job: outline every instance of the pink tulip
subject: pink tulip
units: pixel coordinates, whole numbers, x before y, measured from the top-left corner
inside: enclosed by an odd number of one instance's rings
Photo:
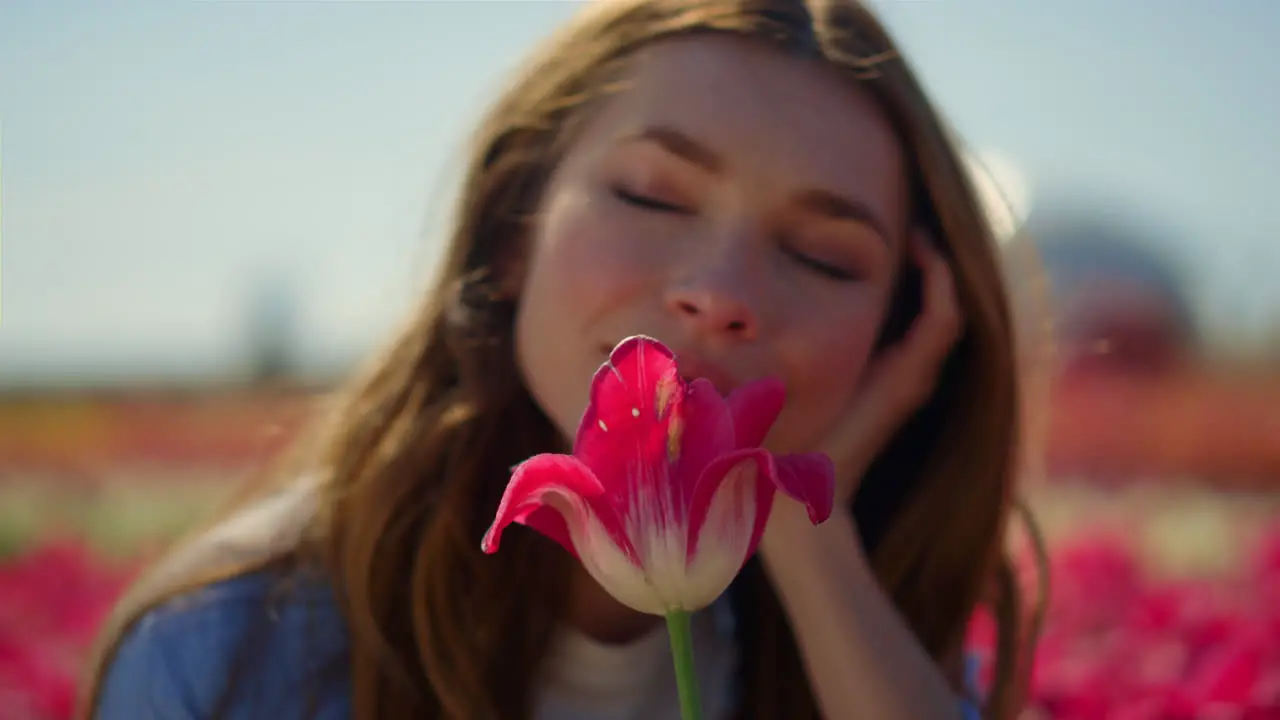
[[[805,504],[812,523],[821,523],[832,513],[835,469],[824,454],[773,455],[759,447],[784,405],[785,392],[779,381],[763,380],[743,386],[723,398],[708,379],[683,380],[673,353],[656,340],[639,336],[623,340],[593,377],[588,407],[578,430],[571,455],[541,454],[517,465],[481,548],[487,553],[497,552],[502,531],[513,522],[524,524],[560,543],[578,558],[593,577],[619,601],[638,611],[658,615],[704,608],[722,594],[758,545],[777,490]]]

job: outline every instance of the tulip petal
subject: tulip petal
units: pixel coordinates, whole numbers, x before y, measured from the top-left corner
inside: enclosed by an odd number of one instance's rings
[[[515,468],[493,523],[482,541],[482,550],[487,553],[497,552],[502,531],[513,522],[524,524],[558,542],[577,558],[592,577],[616,599],[638,611],[662,615],[668,609],[647,574],[619,516],[600,482],[587,466],[572,456],[545,453],[531,458]]]
[[[672,462],[669,482],[674,486],[684,508],[689,507],[695,488],[704,471],[715,458],[735,450],[735,428],[728,404],[708,379],[696,379],[684,387],[685,394],[672,420],[676,427],[669,430],[678,444]]]
[[[611,353],[610,360],[599,369],[593,378],[589,403],[577,432],[573,451],[596,475],[610,496],[621,499],[629,495],[631,483],[650,474],[653,468],[666,465],[670,438],[670,419],[682,396],[680,382],[673,356],[665,347],[647,338],[637,336],[624,341]],[[657,394],[661,387],[669,394],[661,402]]]
[[[648,609],[623,601],[636,609],[663,615],[673,610],[698,608],[685,606],[686,593],[693,579],[689,577],[687,542],[688,533],[685,508],[674,487],[656,485],[636,493],[627,504],[625,523],[644,574],[645,586],[652,599]]]
[[[708,523],[713,502],[724,503],[718,512],[724,512],[727,507],[745,508],[744,501],[728,498],[716,499],[722,484],[731,480],[744,481],[737,468],[744,463],[754,465],[756,471],[754,517],[743,521],[750,532],[742,563],[754,554],[765,529],[776,491],[781,490],[784,494],[805,505],[810,519],[815,525],[825,521],[833,511],[835,486],[834,466],[829,457],[821,453],[814,453],[774,456],[761,449],[747,449],[722,456],[709,465],[698,482],[689,508],[688,553],[691,560],[703,551],[703,542],[734,542],[723,528],[724,518],[716,520],[718,530],[704,530],[703,526]]]
[[[829,518],[833,510],[835,485],[835,469],[831,458],[823,453],[806,453],[774,456],[775,473],[773,478],[781,492],[806,506],[810,520],[816,526]]]
[[[786,394],[785,387],[781,381],[771,378],[766,378],[741,386],[730,393],[727,402],[734,425],[738,449],[756,448],[762,445],[768,433],[784,407]]]
[[[589,550],[578,543],[578,535],[585,535],[581,529],[593,523],[599,525],[604,535],[626,557],[636,557],[622,525],[604,498],[604,489],[589,468],[572,456],[553,454],[541,454],[533,457],[516,467],[501,500],[493,523],[483,538],[481,545],[483,551],[492,554],[498,550],[502,533],[512,522],[523,524],[551,538],[580,558]],[[594,543],[601,539],[592,535],[589,540]],[[553,511],[560,519],[554,517],[547,511]]]
[[[630,540],[623,545],[615,541],[613,532],[603,523],[597,514],[588,513],[583,524],[568,524],[573,543],[579,550],[578,556],[583,566],[602,588],[622,604],[640,612],[663,616],[671,609],[669,600],[664,596],[664,590],[669,590],[672,586],[655,582],[653,569],[650,564],[655,560],[654,547],[641,535],[638,554]],[[658,542],[659,549],[670,543]],[[660,570],[666,566],[659,562],[657,566]],[[670,574],[662,574],[663,579]]]
[[[751,449],[723,455],[711,463],[700,477],[690,505],[687,532],[688,562],[703,568],[730,568],[729,580],[754,552],[763,533],[776,489],[773,479],[774,465],[771,456],[765,450]]]

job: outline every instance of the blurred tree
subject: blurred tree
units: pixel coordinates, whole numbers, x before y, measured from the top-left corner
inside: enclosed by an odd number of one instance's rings
[[[298,317],[296,295],[286,276],[278,272],[266,272],[259,276],[250,294],[248,331],[250,378],[255,384],[273,384],[289,381],[297,372]]]

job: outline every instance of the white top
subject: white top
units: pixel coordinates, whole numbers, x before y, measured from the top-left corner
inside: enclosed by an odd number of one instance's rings
[[[666,624],[662,624],[637,640],[624,644],[603,644],[573,629],[563,629],[549,661],[535,720],[680,720],[679,700]],[[711,720],[725,720],[737,709],[737,653],[733,615],[727,599],[723,597],[705,611],[695,614],[692,620],[694,651],[704,718]],[[981,659],[973,653],[965,658],[966,686],[976,694]],[[971,700],[956,698],[963,720],[981,720],[981,710]]]
[[[679,700],[667,628],[663,622],[644,636],[626,644],[603,644],[573,629],[563,630],[548,662],[548,671],[535,720],[680,720]],[[737,659],[731,613],[726,601],[722,600],[705,610],[694,614],[692,621],[694,653],[704,717],[711,719],[729,718],[734,709],[736,665]]]

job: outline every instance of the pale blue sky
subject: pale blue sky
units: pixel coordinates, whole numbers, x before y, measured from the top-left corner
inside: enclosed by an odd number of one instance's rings
[[[383,337],[430,266],[470,126],[526,50],[580,6],[569,2],[259,2],[0,0],[0,125],[3,135],[3,319],[0,325],[0,380],[233,371],[245,351],[246,304],[255,278],[282,277],[297,295],[304,352],[316,364],[356,355]],[[1202,314],[1221,329],[1256,334],[1280,322],[1280,221],[1275,194],[1280,188],[1280,55],[1268,47],[1280,33],[1280,4],[1266,0],[882,0],[875,2],[942,107],[974,148],[1013,159],[1029,177],[1039,206],[1086,194],[1169,231],[1169,245],[1191,263]]]

